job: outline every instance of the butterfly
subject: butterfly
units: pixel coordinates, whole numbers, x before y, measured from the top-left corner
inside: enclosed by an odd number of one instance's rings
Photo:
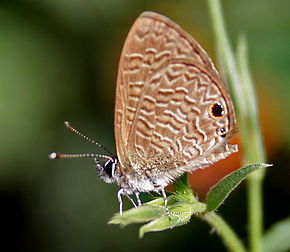
[[[108,150],[108,155],[94,154],[50,154],[50,158],[89,157],[94,158],[97,172],[106,183],[116,183],[120,187],[118,195],[120,214],[122,214],[122,196],[128,196],[136,207],[136,205],[130,195],[136,194],[137,205],[141,205],[140,192],[157,192],[163,195],[166,213],[170,217],[165,189],[168,184],[186,172],[191,172],[197,169],[204,168],[238,151],[238,145],[227,143],[237,128],[236,118],[233,103],[227,86],[220,77],[208,55],[195,39],[167,17],[156,13],[147,11],[142,13],[136,20],[128,34],[121,54],[117,78],[114,125],[117,156],[112,155]],[[105,149],[102,145],[88,138],[66,123],[68,128],[99,146]]]

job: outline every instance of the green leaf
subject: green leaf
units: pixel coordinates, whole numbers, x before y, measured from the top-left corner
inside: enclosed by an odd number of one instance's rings
[[[164,230],[173,228],[177,223],[178,225],[178,218],[174,216],[171,216],[171,220],[167,217],[169,216],[161,216],[161,217],[153,221],[152,221],[147,224],[142,226],[139,230],[139,238],[143,238],[144,234],[148,232],[155,232],[162,231]]]
[[[212,211],[218,208],[226,198],[227,198],[231,191],[235,189],[245,178],[249,176],[249,174],[258,169],[268,167],[272,165],[266,164],[254,164],[252,165],[248,165],[238,170],[233,172],[225,177],[215,185],[214,185],[208,193],[206,201],[207,207],[207,211]]]
[[[181,199],[181,198],[188,203],[193,204],[197,202],[198,202],[194,196],[193,195],[192,189],[189,184],[188,179],[188,174],[186,173],[184,174],[173,182],[174,189],[175,191],[175,196],[176,194],[180,197],[179,202]]]
[[[139,237],[142,238],[146,232],[150,232],[163,231],[161,230],[171,229],[178,226],[186,224],[190,219],[193,214],[199,214],[205,212],[206,208],[205,204],[197,201],[194,196],[191,190],[187,190],[186,187],[181,186],[180,188],[186,189],[173,194],[168,197],[168,206],[170,214],[170,219],[166,214],[163,198],[158,198],[149,202],[144,204],[143,206],[125,211],[122,215],[118,214],[114,215],[109,222],[109,224],[118,224],[123,227],[129,224],[143,223],[147,223],[140,228],[139,233]],[[180,183],[184,183],[181,180]]]
[[[187,204],[183,202],[179,202],[168,208],[170,209],[170,214],[171,220],[167,215],[163,215],[159,218],[152,221],[147,224],[142,226],[139,231],[139,237],[141,238],[143,237],[145,233],[152,232],[162,231],[167,229],[171,229],[175,227],[183,225],[189,222],[190,219],[193,214],[196,214],[204,212],[206,208],[205,204],[203,203]]]
[[[289,237],[290,233],[290,217],[288,218],[283,220],[276,223],[271,227],[266,232],[262,240],[262,251],[265,252],[276,252],[289,251],[290,249],[290,241]]]
[[[147,222],[158,218],[164,214],[165,212],[165,208],[161,206],[157,206],[151,205],[153,206],[144,206],[136,208],[133,208],[123,212],[121,216],[119,213],[114,215],[108,223],[111,224],[119,224],[123,227],[129,224],[133,224]]]

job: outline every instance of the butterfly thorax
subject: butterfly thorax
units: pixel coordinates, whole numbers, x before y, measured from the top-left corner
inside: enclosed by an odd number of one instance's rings
[[[147,162],[144,160],[135,164],[128,161],[122,164],[118,160],[117,158],[107,159],[103,164],[98,163],[96,166],[96,170],[102,180],[103,179],[106,183],[114,183],[124,190],[128,194],[132,194],[138,192],[160,191],[160,189],[164,188],[172,181],[173,177],[168,176],[167,172],[160,172],[160,166],[162,163],[159,159],[154,162]],[[172,167],[177,165],[171,164]]]

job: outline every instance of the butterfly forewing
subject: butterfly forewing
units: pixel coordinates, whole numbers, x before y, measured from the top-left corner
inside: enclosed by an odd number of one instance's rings
[[[227,144],[221,138],[221,129],[228,133],[235,127],[235,116],[233,106],[227,88],[220,79],[209,57],[196,41],[176,24],[164,16],[150,12],[145,12],[136,20],[127,37],[121,56],[118,75],[116,93],[115,122],[115,133],[117,153],[122,168],[127,174],[131,171],[139,173],[145,170],[168,171],[179,168],[182,174],[182,167],[191,167],[184,170],[191,170],[208,165],[210,159],[214,157],[216,161],[230,154]],[[210,113],[214,104],[219,104],[223,109],[223,115],[217,118]],[[219,155],[221,151],[223,155]]]

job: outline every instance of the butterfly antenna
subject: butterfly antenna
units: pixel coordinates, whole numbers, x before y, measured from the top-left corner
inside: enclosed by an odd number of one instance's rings
[[[69,122],[65,121],[67,122],[64,122],[65,126],[74,133],[75,133],[83,138],[88,141],[103,149],[112,156],[114,156],[109,150],[99,143],[91,139],[80,132],[71,126],[70,126]]]
[[[97,160],[97,158],[101,158],[110,159],[112,160],[112,157],[106,155],[98,154],[64,154],[53,152],[50,155],[49,153],[49,158],[53,160],[56,159],[61,159],[78,158],[95,158],[93,159]]]

